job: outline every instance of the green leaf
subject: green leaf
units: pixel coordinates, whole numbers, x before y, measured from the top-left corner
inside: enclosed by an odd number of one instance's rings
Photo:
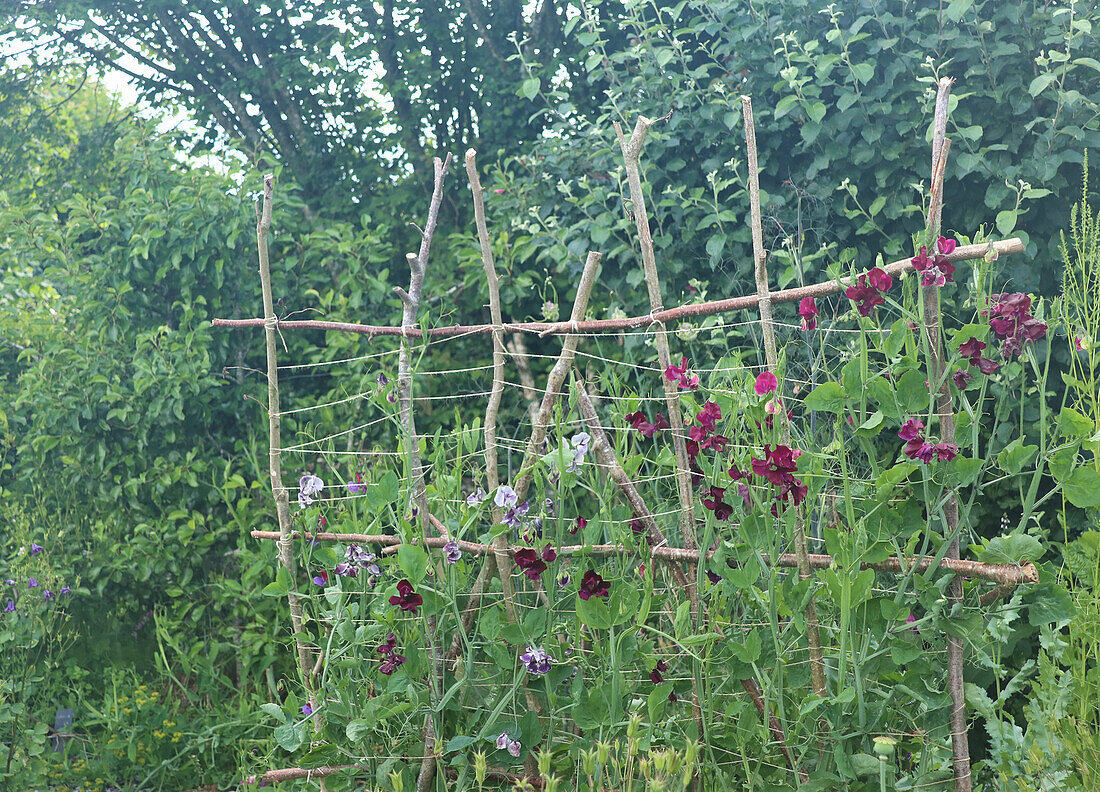
[[[1075,58],[1073,63],[1085,66],[1100,72],[1100,61],[1094,58],[1088,57]]]
[[[979,558],[982,562],[998,564],[1016,564],[1037,560],[1043,556],[1045,550],[1039,539],[1030,535],[1021,533],[1016,533],[1003,536],[995,537],[989,540],[979,552]]]
[[[667,707],[669,695],[672,691],[673,686],[671,682],[662,682],[654,687],[654,688],[649,694],[647,701],[647,706],[651,723],[656,723],[660,722]]]
[[[760,656],[762,647],[761,640],[758,630],[752,629],[747,635],[743,642],[730,641],[729,647],[733,654],[740,660],[745,663],[754,663]]]
[[[292,582],[289,571],[283,567],[279,567],[276,577],[276,580],[265,586],[261,593],[265,596],[274,597],[283,597],[287,596],[291,588]]]
[[[836,382],[827,382],[818,386],[806,397],[804,402],[806,409],[839,414],[843,411],[845,403],[846,393],[842,385]]]
[[[402,544],[398,550],[398,564],[412,584],[419,584],[424,578],[429,562],[429,558],[426,552],[418,546],[406,544]]]
[[[583,729],[594,729],[611,724],[610,684],[584,689],[580,700],[573,710],[573,719],[577,726]]]
[[[876,480],[876,487],[880,493],[897,488],[902,482],[906,481],[911,474],[918,469],[918,465],[907,462],[902,462],[884,471]]]
[[[1063,490],[1066,498],[1072,504],[1080,508],[1092,508],[1100,506],[1100,472],[1092,467],[1082,467],[1074,471],[1063,483]]]
[[[1068,406],[1062,408],[1057,421],[1058,427],[1064,436],[1085,440],[1093,434],[1093,422],[1088,418],[1073,408]]]
[[[583,600],[578,597],[576,611],[578,616],[583,624],[593,629],[608,629],[615,623],[605,598],[599,597],[592,597],[587,600]]]
[[[274,735],[276,741],[285,751],[292,752],[298,749],[302,743],[302,737],[296,725],[291,723],[287,723],[275,728]]]
[[[902,375],[897,384],[897,400],[899,407],[904,414],[910,415],[925,412],[929,404],[929,390],[926,382],[927,378],[922,369],[910,369]]]
[[[1039,450],[1037,445],[1023,445],[1023,438],[1016,438],[998,454],[998,465],[1006,472],[1014,475],[1020,473],[1023,468]]]
[[[541,87],[541,79],[532,77],[524,80],[521,86],[520,93],[529,100],[533,100],[538,94]]]
[[[870,82],[874,75],[874,65],[871,63],[860,63],[852,65],[852,71],[857,81],[861,83],[866,83]],[[872,216],[878,212],[871,211]]]
[[[461,751],[479,741],[478,737],[463,735],[457,735],[448,741],[444,749],[444,753],[449,753]]]
[[[1014,230],[1017,219],[1017,214],[1016,210],[1003,210],[997,214],[995,222],[999,233],[1002,235],[1008,235]]]
[[[857,432],[860,436],[872,437],[879,433],[884,422],[884,414],[880,411],[875,411],[858,427]]]
[[[370,735],[374,730],[374,724],[365,720],[352,720],[346,724],[345,731],[346,737],[349,741],[356,742],[365,737]]]
[[[788,95],[779,100],[775,107],[775,119],[778,120],[792,111],[799,105],[799,98],[795,95]]]
[[[826,115],[826,107],[824,103],[820,102],[812,102],[806,109],[807,114],[812,121],[819,124]]]
[[[285,713],[280,705],[272,703],[265,703],[260,706],[261,710],[273,717],[281,723],[285,723],[287,719]]]
[[[974,0],[951,0],[945,12],[946,16],[954,22],[959,22],[969,9],[973,6]]]
[[[1031,82],[1028,89],[1029,94],[1034,97],[1038,95],[1057,79],[1055,73],[1044,73],[1034,78]]]

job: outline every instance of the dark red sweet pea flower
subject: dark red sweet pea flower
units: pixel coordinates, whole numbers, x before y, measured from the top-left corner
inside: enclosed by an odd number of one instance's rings
[[[637,430],[644,436],[652,439],[657,429],[656,425],[647,421],[641,410],[629,414],[625,417],[632,427]]]
[[[708,432],[703,426],[693,426],[688,429],[688,438],[692,441],[696,442],[697,444],[702,442],[707,438]]]
[[[747,478],[750,474],[742,470],[735,464],[729,468],[728,473],[731,478],[735,481]]]
[[[587,518],[581,517],[577,517],[573,526],[573,527],[568,530],[571,535],[583,530],[587,526],[588,522]]]
[[[682,356],[679,367],[670,363],[665,372],[666,379],[671,382],[676,382],[679,388],[694,390],[699,388],[699,379],[697,375],[688,375],[687,372],[689,365],[687,356]]]
[[[860,274],[854,284],[849,285],[845,293],[848,298],[857,304],[857,310],[863,316],[869,316],[877,306],[885,303],[881,293],[889,289],[892,284],[892,278],[881,269],[876,268],[868,274]]]
[[[807,332],[817,329],[817,317],[819,313],[814,297],[806,297],[801,299],[799,306],[798,313],[801,319],[801,329]]]
[[[652,683],[656,685],[664,681],[662,674],[662,672],[667,671],[668,667],[666,663],[662,660],[658,660],[655,668],[650,672],[649,677]]]
[[[401,610],[410,612],[415,615],[418,613],[418,609],[423,603],[423,597],[415,592],[411,583],[407,579],[403,579],[397,583],[397,595],[389,597],[389,604],[399,606]]]
[[[952,378],[956,386],[959,390],[963,390],[969,382],[973,379],[972,375],[961,369],[958,369],[953,373]]]
[[[923,437],[917,437],[908,441],[903,449],[903,453],[910,459],[918,459],[926,463],[931,462],[933,454],[933,445],[924,441]]]
[[[701,447],[704,450],[714,450],[720,453],[724,451],[726,446],[729,442],[729,438],[723,435],[716,434],[707,438],[702,442]]]
[[[714,513],[717,520],[722,521],[729,519],[733,512],[733,507],[722,499],[726,489],[714,486],[710,486],[709,491],[710,497],[702,500],[703,504],[706,508]]]
[[[924,272],[933,267],[933,260],[927,255],[928,251],[927,246],[922,245],[917,256],[913,257],[911,260],[913,267],[917,272]]]
[[[990,309],[981,313],[990,317],[990,326],[996,338],[1002,342],[1002,353],[1006,358],[1020,355],[1024,343],[1031,343],[1046,336],[1047,325],[1031,316],[1031,297],[1022,293],[1003,293],[990,296]]]
[[[988,376],[993,374],[1000,368],[1000,364],[986,358],[979,358],[976,362],[978,368],[981,373]]]
[[[669,422],[664,412],[658,412],[655,417],[653,423],[654,430],[661,430],[670,428]]]
[[[936,444],[933,448],[933,452],[936,458],[941,461],[951,461],[958,455],[958,446],[953,443],[942,442]]]
[[[982,351],[986,348],[986,344],[976,338],[972,337],[959,346],[959,354],[969,359],[972,364],[976,362],[981,356]]]
[[[582,600],[587,600],[594,596],[599,597],[609,597],[610,583],[606,581],[597,573],[590,568],[583,576],[578,593]]]
[[[716,427],[717,421],[721,419],[721,411],[718,405],[711,401],[707,401],[704,405],[702,410],[695,416],[697,423],[708,432],[713,432]]]
[[[923,422],[915,418],[910,418],[905,422],[897,433],[899,438],[905,441],[911,441],[919,437],[924,427]]]
[[[634,535],[642,535],[646,533],[646,529],[643,521],[639,518],[635,517],[628,522],[628,526]]]
[[[545,561],[539,558],[537,551],[532,548],[524,548],[515,552],[514,557],[516,564],[529,579],[534,580],[538,580],[543,572],[547,569],[547,565]],[[547,548],[552,554],[553,551],[548,544]],[[546,553],[544,550],[543,556],[545,559]],[[556,554],[552,557],[556,558]]]
[[[870,285],[877,290],[884,293],[890,290],[893,284],[893,278],[881,268],[875,267],[867,275],[867,280]]]

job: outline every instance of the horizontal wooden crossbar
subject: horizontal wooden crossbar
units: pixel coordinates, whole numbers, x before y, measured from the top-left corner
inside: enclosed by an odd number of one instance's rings
[[[758,308],[760,301],[759,295],[748,295],[740,297],[685,305],[646,315],[616,319],[577,321],[503,323],[500,328],[506,332],[524,332],[544,335],[615,332],[646,327],[656,323],[675,321],[733,311]],[[495,328],[493,324],[457,325],[425,329],[361,324],[320,320],[281,320],[276,324],[283,329],[308,329],[343,332],[372,336],[404,336],[410,338],[437,338],[491,333]],[[850,277],[769,293],[771,303],[797,302],[806,297],[822,297],[839,292],[849,284]],[[951,263],[983,258],[989,251],[990,244],[958,246],[947,258]],[[239,319],[215,319],[211,320],[213,326],[234,328],[263,327],[263,318]],[[1024,246],[1019,237],[991,243],[994,253],[1003,255],[1023,252]],[[907,258],[887,264],[884,269],[892,276],[912,269],[911,259]]]
[[[984,563],[966,560],[924,556],[900,558],[892,557],[875,563],[861,563],[861,568],[893,573],[923,572],[933,569],[942,569],[965,577],[992,581],[1000,586],[1013,587],[1023,583],[1039,583],[1037,568],[1030,562],[1021,565]],[[557,548],[558,555],[565,556],[577,555],[599,557],[619,556],[628,554],[671,561],[698,562],[700,554],[696,551],[670,547],[651,547],[644,551],[636,550],[620,545],[575,545]],[[294,538],[322,541],[337,541],[376,545],[394,549],[406,543],[397,536],[327,532],[309,533],[293,532]],[[454,539],[463,551],[478,555],[489,555],[495,550],[492,545]],[[824,569],[832,567],[835,562],[832,556],[825,554],[809,554],[811,568]],[[420,540],[415,544],[440,549],[451,540],[444,537],[430,537]],[[780,554],[775,565],[781,568],[798,568],[795,554]],[[252,538],[279,540],[278,531],[251,531]],[[768,554],[761,554],[765,563],[772,563]],[[513,546],[508,549],[512,553],[523,548]],[[708,560],[714,556],[712,551],[707,553]]]

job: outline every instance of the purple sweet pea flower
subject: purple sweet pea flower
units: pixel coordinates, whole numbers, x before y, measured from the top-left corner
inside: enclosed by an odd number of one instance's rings
[[[368,490],[367,486],[362,483],[362,479],[360,474],[355,474],[353,480],[346,483],[345,485],[349,494],[354,495],[362,494]]]
[[[53,600],[55,597],[54,591],[46,589],[44,592],[44,599],[47,601]]]
[[[533,675],[543,675],[547,673],[551,670],[552,660],[544,650],[538,647],[527,646],[525,653],[521,655],[519,659],[523,664],[528,672]]]
[[[36,555],[44,550],[42,546],[36,543],[32,543],[31,550],[30,552],[32,556]]]
[[[13,600],[9,599],[4,609],[4,612],[14,612],[16,609],[15,603]]]
[[[310,505],[314,502],[313,496],[319,493],[324,487],[324,483],[322,479],[315,475],[307,473],[300,478],[299,487],[300,490],[298,499],[300,507],[303,509]]]
[[[451,564],[455,564],[461,559],[462,555],[461,549],[456,541],[452,539],[443,546],[443,548],[447,562]]]
[[[523,525],[524,519],[530,509],[528,501],[516,505],[509,509],[503,517],[503,523],[512,528],[518,528]]]
[[[306,702],[306,704],[302,706],[301,710],[303,714],[308,716],[312,714],[313,710],[310,704]]]
[[[466,497],[465,501],[468,506],[476,506],[486,499],[487,493],[479,485],[475,491],[471,493]]]
[[[28,579],[27,588],[34,588],[39,587],[39,583],[34,577]]]
[[[13,579],[6,579],[5,581],[5,585],[11,586],[15,586],[17,582]]]
[[[498,737],[496,741],[496,745],[498,749],[505,750],[514,757],[518,758],[520,754],[521,746],[520,742],[511,738],[507,732],[502,732]]]
[[[67,585],[63,585],[59,591],[59,595],[65,595],[71,593],[71,588]]]

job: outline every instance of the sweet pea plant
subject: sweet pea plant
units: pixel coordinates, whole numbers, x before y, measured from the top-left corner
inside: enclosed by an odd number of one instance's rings
[[[312,454],[300,475],[294,519],[280,515],[280,546],[296,551],[264,593],[290,597],[303,676],[301,688],[263,707],[297,768],[268,772],[263,781],[320,776],[329,788],[351,788],[364,773],[384,789],[709,789],[971,787],[964,683],[969,672],[1000,678],[999,652],[1023,611],[1040,626],[1058,595],[1039,573],[1047,506],[1057,494],[1072,506],[1088,506],[1099,483],[1086,428],[1048,394],[1052,344],[1067,341],[1055,306],[997,286],[997,244],[930,232],[914,241],[912,259],[857,272],[830,271],[831,281],[787,294],[798,306],[799,325],[775,324],[770,301],[759,301],[765,352],[746,346],[707,361],[658,328],[647,360],[608,366],[597,379],[571,371],[578,337],[569,335],[552,371],[520,464],[501,465],[496,425],[502,392],[502,344],[495,334],[494,374],[484,426],[457,418],[453,431],[419,438],[413,430],[410,317],[415,317],[445,163],[437,162],[433,210],[407,293],[395,398],[373,399],[402,437],[401,448],[352,453],[350,468],[329,438],[295,446]],[[645,119],[628,143],[620,133],[652,297],[655,291],[636,163]],[[1003,535],[980,542],[972,524],[985,493],[995,491],[1004,502]],[[579,331],[599,255],[589,254],[566,333]],[[278,451],[273,451],[273,487],[283,510],[291,499],[278,483]],[[277,383],[270,377],[275,335],[268,326],[269,391],[277,400]],[[762,254],[757,287],[768,293]],[[467,155],[476,202],[481,187]],[[496,277],[482,237],[490,285]]]

